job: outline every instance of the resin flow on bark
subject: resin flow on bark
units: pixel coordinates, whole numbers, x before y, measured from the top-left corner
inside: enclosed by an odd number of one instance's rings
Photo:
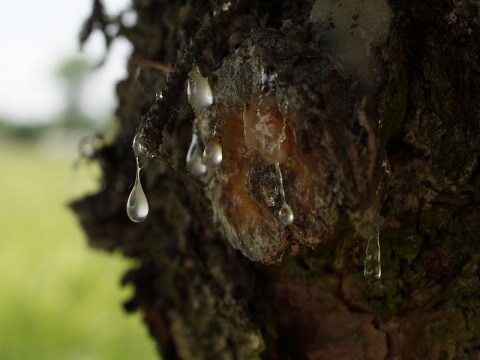
[[[187,167],[205,183],[205,194],[211,201],[214,219],[231,244],[252,260],[270,263],[279,261],[288,248],[297,244],[314,246],[331,238],[338,220],[347,217],[356,231],[366,239],[372,238],[377,227],[380,205],[376,192],[382,177],[382,164],[384,153],[380,146],[374,118],[367,116],[366,93],[360,101],[356,83],[321,46],[301,40],[306,28],[289,28],[281,30],[260,29],[255,31],[206,78],[195,65],[190,72],[187,82],[187,97],[195,112],[196,121],[187,158]],[[154,118],[145,117],[140,132],[155,128]]]
[[[140,309],[165,358],[185,357],[289,358],[333,358],[355,356],[359,358],[445,357],[474,358],[478,351],[478,268],[478,215],[478,97],[478,7],[471,2],[443,1],[427,7],[424,2],[319,0],[311,2],[232,2],[231,10],[224,11],[219,2],[211,18],[211,2],[137,2],[132,5],[139,15],[138,26],[125,33],[135,47],[134,54],[176,65],[166,80],[152,81],[157,74],[146,69],[130,75],[118,85],[120,132],[114,144],[95,153],[103,166],[105,189],[73,206],[94,247],[120,251],[141,261],[127,277],[136,290],[126,309]],[[132,83],[145,84],[148,94],[162,88],[139,130],[145,157],[154,155],[161,164],[140,175],[151,208],[147,226],[125,223],[126,188],[137,176],[124,152],[124,140],[136,128],[151,99],[141,91],[131,91]],[[207,109],[186,107],[188,74],[197,64],[210,85],[213,103]],[[380,124],[394,169],[388,188],[390,195],[379,217],[389,165],[378,137]],[[299,250],[298,256],[286,258],[281,266],[258,266],[238,257],[227,241],[251,258],[270,264],[280,260],[285,252]],[[221,161],[207,168],[203,151],[212,140],[221,146]],[[371,288],[359,280],[362,255],[366,280],[372,282],[384,275],[384,284]],[[390,4],[395,11],[391,37],[385,47],[377,47],[389,32]],[[386,80],[376,92],[370,92],[383,74]],[[173,170],[168,168],[168,156],[178,157]],[[192,176],[176,169],[185,161]],[[90,158],[91,146],[86,144],[84,156]],[[327,242],[313,252],[307,247]],[[287,203],[292,213],[281,211]],[[354,231],[365,240],[354,239]]]
[[[286,34],[269,30],[260,30],[252,36],[210,76],[215,100],[207,109],[195,109],[199,137],[205,145],[216,135],[222,142],[223,161],[213,171],[206,174],[206,195],[211,201],[215,221],[232,245],[253,260],[269,263],[278,261],[289,247],[298,243],[312,246],[328,240],[333,234],[336,222],[346,214],[356,229],[375,222],[378,215],[379,207],[375,194],[380,176],[381,164],[374,121],[367,118],[363,102],[356,100],[352,93],[353,84],[349,76],[338,69],[333,60],[317,49],[286,38]],[[291,58],[298,58],[298,64],[292,65]]]

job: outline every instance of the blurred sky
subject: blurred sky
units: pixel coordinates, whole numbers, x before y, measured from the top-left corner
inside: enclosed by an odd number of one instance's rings
[[[62,93],[62,85],[55,73],[65,61],[75,56],[79,52],[78,35],[84,21],[90,13],[93,0],[20,0],[10,1],[4,0],[0,12],[0,118],[18,123],[34,122],[49,122],[63,110],[65,98]],[[93,118],[104,117],[112,114],[116,103],[114,92],[115,83],[126,76],[125,63],[131,51],[128,43],[121,38],[114,42],[105,65],[88,77],[81,100],[82,109]],[[93,62],[101,58],[104,52],[104,40],[98,32],[86,45],[83,52],[85,57]],[[128,8],[130,0],[103,0],[108,14],[115,15]]]

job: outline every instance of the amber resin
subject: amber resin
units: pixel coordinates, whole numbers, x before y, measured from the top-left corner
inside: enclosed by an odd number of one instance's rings
[[[207,109],[195,109],[200,137],[204,145],[216,138],[222,149],[222,162],[210,168],[204,178],[206,194],[211,202],[215,222],[232,245],[252,260],[270,263],[279,262],[286,250],[299,244],[314,246],[328,240],[333,234],[340,218],[350,221],[355,229],[370,228],[378,214],[378,202],[375,195],[381,168],[381,157],[373,120],[367,114],[365,98],[359,99],[352,96],[353,81],[327,56],[315,50],[296,43],[279,40],[272,41],[268,30],[262,30],[244,42],[235,55],[229,58],[211,75],[214,103]],[[290,60],[300,54],[295,64]],[[286,204],[291,212],[285,214]]]
[[[294,142],[293,135],[282,113],[276,105],[274,92],[273,91],[265,95],[260,96],[256,102],[253,97],[248,107],[244,111],[243,120],[245,144],[249,147],[258,151],[266,161],[272,164],[279,163],[285,163],[294,153]]]

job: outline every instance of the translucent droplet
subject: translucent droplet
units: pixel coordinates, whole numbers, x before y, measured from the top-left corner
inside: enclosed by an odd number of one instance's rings
[[[208,79],[202,76],[197,66],[189,74],[189,78],[187,82],[187,93],[188,99],[192,107],[199,109],[203,109],[207,108],[213,104],[213,95]]]
[[[364,275],[366,279],[369,283],[373,283],[381,279],[382,273],[381,266],[380,237],[379,233],[381,227],[377,226],[375,235],[373,234],[369,237],[365,254],[364,267]]]
[[[144,150],[137,135],[135,135],[133,142],[132,147],[134,151],[136,159],[136,176],[134,185],[127,201],[126,209],[128,217],[134,222],[141,222],[147,217],[149,210],[148,202],[145,194],[142,187],[140,177],[140,170],[139,157],[144,151]]]
[[[133,143],[132,147],[134,151],[135,156],[137,157],[137,161],[138,161],[138,157],[145,152],[145,150],[142,144],[138,135],[135,135],[134,140],[133,138]],[[138,168],[138,163],[137,166]]]
[[[293,211],[287,203],[283,203],[283,204],[279,212],[279,217],[281,221],[284,225],[289,225],[293,223],[294,217]]]
[[[203,155],[203,160],[206,166],[210,167],[211,168],[218,166],[221,162],[223,158],[222,149],[222,148],[221,144],[214,140],[211,140],[206,146]]]
[[[280,193],[283,203],[283,204],[279,212],[279,218],[281,222],[285,225],[289,225],[293,223],[294,218],[294,214],[291,208],[286,202],[285,197],[285,193],[283,183],[283,177],[281,171],[280,166],[278,162],[276,162],[275,165],[276,173],[279,184]]]
[[[128,217],[134,222],[141,222],[147,217],[149,210],[148,202],[145,194],[142,187],[140,179],[140,170],[138,167],[138,159],[137,161],[137,173],[134,186],[129,196],[127,203],[126,209]]]
[[[163,99],[163,93],[162,91],[158,91],[157,93],[156,91],[156,100],[157,100],[159,101]]]
[[[198,137],[194,131],[192,138],[192,141],[187,154],[186,160],[187,168],[193,173],[199,176],[206,174],[207,168],[205,164],[204,164],[202,156]]]

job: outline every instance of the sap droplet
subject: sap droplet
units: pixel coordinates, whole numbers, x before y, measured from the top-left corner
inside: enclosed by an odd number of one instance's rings
[[[279,217],[281,221],[284,225],[288,225],[292,224],[294,219],[294,215],[292,210],[290,206],[286,203],[283,203],[283,204],[279,212]]]
[[[381,265],[380,237],[380,228],[377,224],[376,232],[375,234],[371,234],[368,239],[367,246],[365,254],[364,267],[364,275],[366,279],[369,283],[373,283],[381,279],[382,274]]]
[[[143,221],[147,217],[149,210],[148,202],[142,187],[140,177],[140,169],[139,156],[144,153],[144,149],[141,143],[138,135],[136,135],[133,140],[132,147],[135,155],[136,161],[136,176],[134,185],[127,201],[126,209],[128,217],[134,222],[138,222]]]
[[[143,145],[141,143],[140,138],[137,133],[134,138],[133,141],[132,147],[134,151],[134,153],[138,161],[138,157],[142,154],[145,153]],[[138,168],[138,163],[137,166]]]
[[[128,199],[126,208],[127,214],[133,222],[141,222],[147,217],[149,210],[148,202],[145,194],[142,187],[140,179],[140,170],[138,161],[137,157],[137,172],[134,187],[133,187]]]
[[[204,164],[200,148],[199,140],[197,134],[194,132],[192,136],[192,141],[189,148],[186,159],[187,168],[193,173],[199,176],[206,174],[207,168],[205,164]]]
[[[163,93],[162,91],[158,91],[157,93],[156,91],[156,100],[159,101],[163,99]]]
[[[208,79],[202,76],[197,66],[189,74],[189,78],[187,82],[187,93],[188,99],[193,108],[199,109],[203,109],[207,108],[213,104],[213,95]]]
[[[206,146],[203,155],[203,160],[206,165],[211,168],[213,168],[219,165],[223,159],[222,148],[221,144],[219,143],[215,140],[210,140],[208,144]]]
[[[279,212],[279,218],[284,225],[289,225],[293,223],[294,218],[294,214],[291,208],[286,202],[285,197],[285,193],[283,183],[283,177],[281,171],[279,162],[276,162],[275,165],[276,175],[279,182],[279,187],[280,193],[283,203],[283,204]]]

